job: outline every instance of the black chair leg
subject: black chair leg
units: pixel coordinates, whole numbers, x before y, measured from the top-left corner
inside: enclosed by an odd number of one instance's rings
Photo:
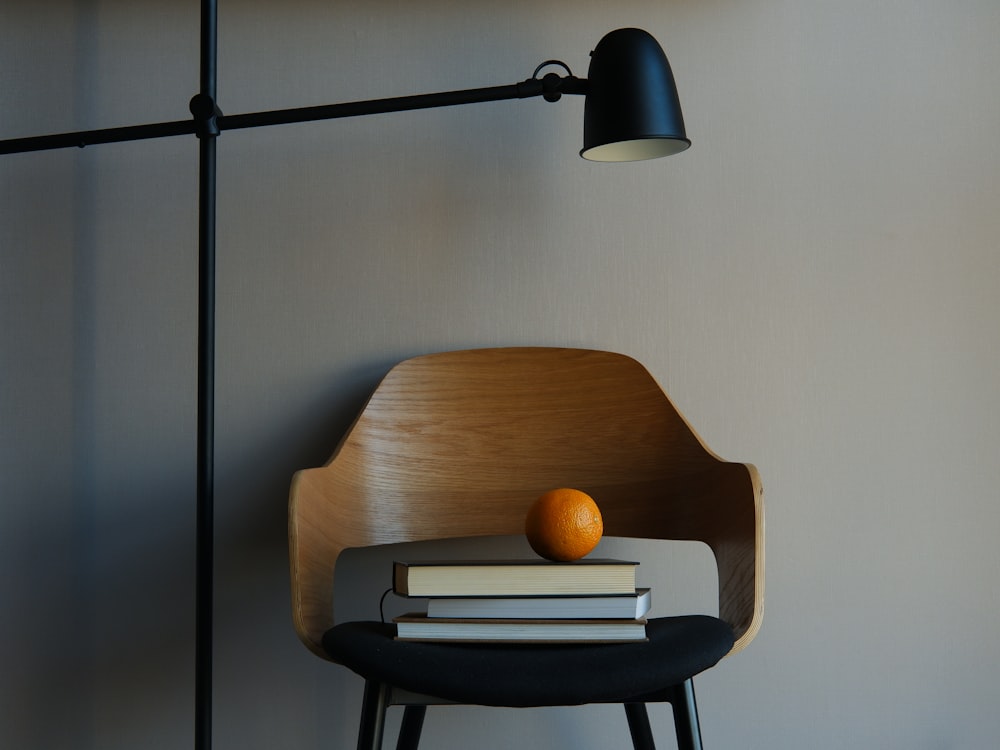
[[[405,707],[397,742],[397,750],[417,750],[427,706],[419,705],[410,705]]]
[[[388,687],[380,683],[368,680],[365,685],[358,741],[358,750],[381,750],[388,696]]]
[[[634,748],[636,750],[655,750],[653,738],[649,722],[645,703],[625,703],[624,705]]]
[[[678,746],[678,750],[702,750],[701,734],[692,679],[689,679],[674,688],[671,700]]]

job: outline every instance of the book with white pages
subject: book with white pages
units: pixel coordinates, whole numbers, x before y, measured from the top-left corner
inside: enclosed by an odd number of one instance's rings
[[[494,619],[643,619],[651,609],[651,594],[649,588],[641,588],[631,594],[604,596],[534,596],[431,598],[427,604],[427,617],[432,618]]]
[[[551,619],[531,620],[507,619],[463,619],[429,618],[422,612],[392,618],[397,628],[396,640],[474,642],[597,643],[646,641],[646,620],[611,619],[555,620]]]
[[[585,558],[570,562],[555,562],[535,558],[500,560],[425,560],[395,561],[393,565],[393,590],[399,595],[417,597],[538,596],[631,594],[636,590],[635,573],[638,562],[595,558]]]

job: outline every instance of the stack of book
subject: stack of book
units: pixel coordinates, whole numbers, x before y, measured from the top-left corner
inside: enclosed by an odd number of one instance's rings
[[[621,642],[646,640],[645,617],[650,608],[650,590],[635,588],[636,562],[588,558],[564,564],[540,560],[408,561],[394,563],[393,588],[398,595],[427,599],[427,610],[396,617],[397,639],[428,641],[523,642]]]

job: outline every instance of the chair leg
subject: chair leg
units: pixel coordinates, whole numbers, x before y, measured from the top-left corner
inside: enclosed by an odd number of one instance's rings
[[[358,740],[358,750],[381,750],[388,696],[388,687],[383,684],[368,679],[365,686]]]
[[[634,748],[636,750],[655,750],[654,743],[645,703],[625,703],[624,705]]]
[[[701,734],[693,685],[693,681],[689,679],[674,688],[671,700],[678,746],[679,750],[702,750]]]
[[[397,742],[397,750],[417,750],[427,706],[421,705],[409,705],[405,707]]]

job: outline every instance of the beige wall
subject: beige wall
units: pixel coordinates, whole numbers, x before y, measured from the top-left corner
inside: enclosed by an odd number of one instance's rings
[[[745,0],[643,2],[348,2],[229,0],[221,10],[220,105],[233,112],[517,82],[554,56],[585,76],[588,51],[607,30],[633,24],[657,35],[672,61],[694,147],[668,161],[596,166],[579,159],[582,99],[504,103],[222,135],[219,145],[218,586],[215,735],[217,748],[353,748],[360,691],[358,678],[312,657],[295,639],[288,616],[283,503],[292,471],[324,460],[370,387],[398,359],[432,350],[508,344],[574,345],[623,351],[645,362],[718,454],[759,466],[768,502],[768,604],[762,633],[749,649],[697,681],[707,748],[986,748],[1000,736],[993,671],[997,663],[1000,401],[1000,104],[1000,6],[992,0],[894,3]],[[192,730],[196,145],[192,138],[1,158],[0,163],[0,630],[0,745],[6,748],[172,748],[189,746]],[[197,84],[197,14],[194,3],[6,0],[0,8],[0,138],[184,117]],[[598,708],[525,712],[442,709],[427,719],[427,747],[619,748],[628,738],[620,709]],[[650,552],[643,562],[664,613],[705,597],[669,574],[701,570],[701,559]],[[656,709],[654,727],[670,748],[668,712]]]

